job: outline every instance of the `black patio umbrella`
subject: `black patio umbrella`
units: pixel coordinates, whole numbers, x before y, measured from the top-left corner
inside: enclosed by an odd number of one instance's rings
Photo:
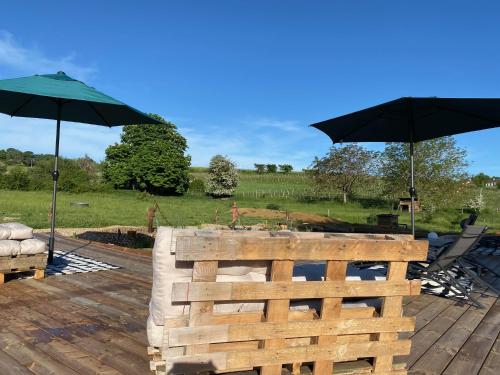
[[[98,91],[82,82],[67,76],[63,71],[56,74],[39,75],[10,79],[0,80],[0,112],[12,116],[51,119],[56,120],[56,138],[55,147],[54,170],[52,174],[53,184],[51,231],[49,239],[49,250],[48,261],[52,264],[55,235],[57,185],[59,176],[58,165],[60,130],[61,121],[67,121],[106,126],[110,127],[131,124],[157,124],[161,122],[126,104]]]
[[[496,127],[500,126],[500,98],[449,98],[427,97],[403,97],[401,98],[345,115],[311,125],[327,134],[334,143],[345,142],[404,142],[410,144],[410,186],[409,191],[411,199],[411,218],[412,234],[415,235],[414,201],[416,194],[414,183],[414,167],[413,150],[415,142],[446,136]]]

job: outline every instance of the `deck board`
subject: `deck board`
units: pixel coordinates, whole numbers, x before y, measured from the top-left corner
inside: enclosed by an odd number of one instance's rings
[[[32,374],[45,375],[64,374],[73,375],[92,374],[109,375],[148,374],[149,362],[146,352],[146,320],[151,289],[152,275],[151,258],[145,255],[112,250],[66,238],[58,238],[56,244],[57,248],[120,266],[120,269],[88,273],[47,277],[43,280],[12,280],[0,286],[0,374]],[[490,375],[497,374],[500,360],[500,303],[497,298],[485,297],[480,300],[487,308],[482,310],[450,300],[430,295],[404,297],[404,315],[416,317],[416,331],[411,336],[413,343],[411,355],[396,360],[409,363],[409,374],[471,374]]]

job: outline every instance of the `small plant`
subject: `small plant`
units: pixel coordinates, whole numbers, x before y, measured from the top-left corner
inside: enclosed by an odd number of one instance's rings
[[[373,214],[371,214],[366,218],[367,224],[373,225],[376,225],[377,223],[377,215]]]
[[[267,204],[266,208],[272,210],[280,210],[280,206],[278,204],[272,203],[268,203],[270,204]]]

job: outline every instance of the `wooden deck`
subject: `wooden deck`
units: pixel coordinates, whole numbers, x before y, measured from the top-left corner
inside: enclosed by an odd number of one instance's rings
[[[151,258],[143,255],[104,249],[72,240],[59,238],[56,243],[58,248],[124,267],[117,270],[49,277],[40,281],[29,279],[10,281],[0,287],[0,374],[50,374],[54,375],[99,374],[149,374],[149,360],[146,354],[147,339],[145,330],[151,286]],[[410,374],[476,374],[487,375],[500,373],[500,300],[486,296],[480,301],[488,307],[483,310],[435,296],[422,295],[405,299],[405,314],[416,316],[417,324],[410,356],[397,359],[409,363]]]

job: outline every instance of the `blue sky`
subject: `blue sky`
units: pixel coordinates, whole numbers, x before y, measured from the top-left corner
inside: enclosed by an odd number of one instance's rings
[[[212,155],[219,153],[229,156],[241,167],[249,167],[258,162],[292,163],[296,169],[308,166],[314,157],[323,155],[330,145],[329,139],[309,124],[402,96],[500,97],[500,25],[498,21],[500,3],[493,1],[302,1],[244,0],[216,1],[94,1],[68,2],[56,1],[3,3],[0,27],[0,79],[60,70],[144,111],[157,113],[176,124],[188,141],[194,166],[206,165]],[[54,123],[44,120],[13,118],[0,115],[0,148],[12,147],[46,153],[53,152]],[[63,123],[60,153],[72,157],[88,154],[100,161],[107,146],[119,140],[120,129]],[[500,128],[457,136],[459,144],[468,151],[471,171],[500,175]],[[369,148],[382,149],[382,144],[366,144]]]

